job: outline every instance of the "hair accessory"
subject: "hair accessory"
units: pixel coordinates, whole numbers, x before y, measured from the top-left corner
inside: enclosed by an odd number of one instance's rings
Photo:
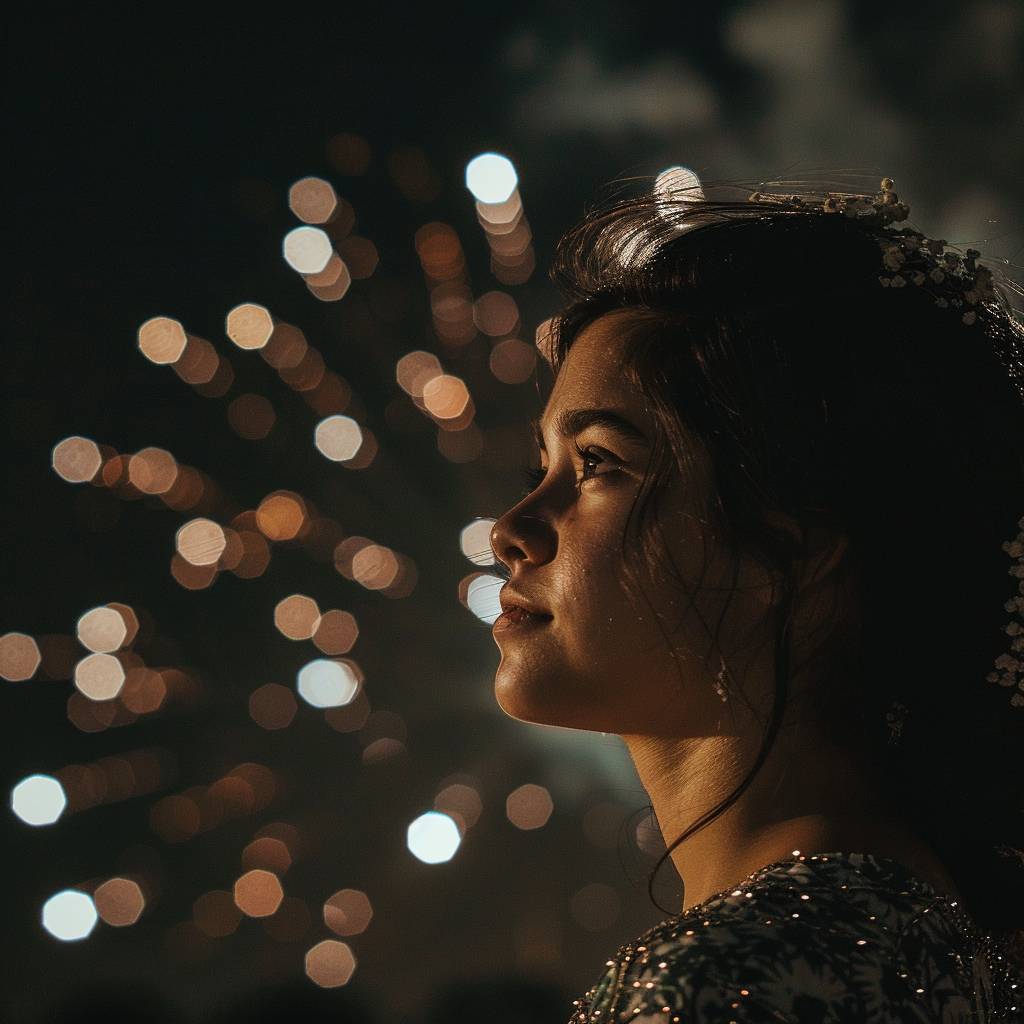
[[[1004,604],[1005,611],[1016,614],[1015,618],[1003,628],[1006,634],[1011,637],[1011,652],[998,656],[995,662],[995,671],[989,673],[986,678],[988,682],[996,682],[1005,687],[1015,687],[1010,702],[1014,707],[1024,707],[1024,623],[1024,556],[1024,516],[1017,523],[1020,531],[1014,539],[1003,543],[1002,548],[1015,562],[1007,572],[1018,579],[1017,594]]]
[[[721,670],[717,673],[713,687],[722,702],[727,702],[729,698],[725,682],[726,665],[723,658],[721,658]]]
[[[884,270],[892,272],[878,277],[881,286],[899,288],[911,283],[931,293],[938,307],[960,310],[966,306],[976,307],[983,301],[994,302],[998,300],[990,269],[975,264],[981,253],[969,247],[964,255],[944,251],[947,243],[945,239],[933,240],[909,228],[884,232],[878,239]],[[801,208],[819,209],[824,213],[841,214],[875,229],[884,229],[893,223],[906,220],[909,215],[909,206],[898,198],[893,178],[887,177],[881,180],[880,191],[873,196],[859,194],[827,192],[819,207],[802,196],[755,192],[748,196],[748,202],[772,203],[789,202]],[[965,326],[978,322],[978,309],[969,308],[960,315]]]

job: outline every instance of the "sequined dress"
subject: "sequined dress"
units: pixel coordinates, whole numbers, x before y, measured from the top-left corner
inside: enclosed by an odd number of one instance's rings
[[[740,883],[659,924],[619,950],[597,982],[574,1005],[569,1024],[631,1021],[676,1024],[761,1024],[768,1021],[789,1024],[854,1024],[1024,1024],[1024,975],[1011,964],[1000,939],[980,931],[960,903],[939,892],[893,859],[869,854],[834,852],[797,856],[762,867]]]

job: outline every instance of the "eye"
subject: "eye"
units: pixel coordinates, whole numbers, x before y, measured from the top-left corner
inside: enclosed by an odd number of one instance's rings
[[[592,473],[588,474],[587,469],[588,464],[595,464],[599,465],[608,461],[607,459],[591,448],[583,449],[574,444],[574,449],[581,458],[583,466],[583,474],[580,482],[585,481],[604,474]],[[547,469],[543,467],[524,468],[526,488],[524,497],[540,485],[547,473]]]
[[[582,461],[584,470],[582,480],[590,479],[599,474],[592,474],[588,476],[586,469],[588,463],[593,463],[600,464],[607,461],[592,448],[581,449],[574,444],[574,448]]]

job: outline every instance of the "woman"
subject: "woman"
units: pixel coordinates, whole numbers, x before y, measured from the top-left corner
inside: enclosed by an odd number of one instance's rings
[[[571,1021],[1024,1021],[1024,967],[1018,942],[1024,926],[1024,654],[1024,531],[1024,430],[1024,332],[972,249],[963,259],[915,232],[890,228],[909,213],[886,178],[877,194],[801,192],[713,199],[697,184],[660,187],[589,215],[558,244],[551,274],[569,298],[545,342],[556,381],[535,430],[540,462],[525,496],[496,522],[490,540],[505,580],[493,636],[502,654],[494,687],[500,708],[519,720],[618,734],[626,744],[661,829],[684,888],[683,910],[620,949],[576,1006]]]

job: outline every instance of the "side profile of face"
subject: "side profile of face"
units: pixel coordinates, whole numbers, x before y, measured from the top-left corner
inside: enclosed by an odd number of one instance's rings
[[[671,479],[658,513],[667,559],[662,571],[640,575],[646,601],[629,593],[621,542],[643,479],[657,425],[648,401],[621,368],[629,311],[616,309],[584,327],[569,350],[540,421],[540,464],[546,471],[540,483],[495,523],[491,536],[492,550],[510,573],[508,588],[553,617],[528,626],[496,629],[493,636],[502,656],[495,678],[495,698],[506,713],[519,720],[622,735],[704,735],[729,731],[735,701],[724,707],[712,685],[721,664],[711,638],[724,607],[720,639],[730,673],[744,673],[764,661],[763,637],[751,631],[764,617],[769,581],[755,566],[744,563],[735,581],[730,563],[718,559],[702,513],[708,480]],[[588,415],[587,410],[608,410],[633,425],[640,436],[632,437]],[[701,575],[706,543],[708,563],[698,596],[692,600],[670,574],[669,557],[693,592]],[[562,436],[559,425],[572,425],[574,436]]]

